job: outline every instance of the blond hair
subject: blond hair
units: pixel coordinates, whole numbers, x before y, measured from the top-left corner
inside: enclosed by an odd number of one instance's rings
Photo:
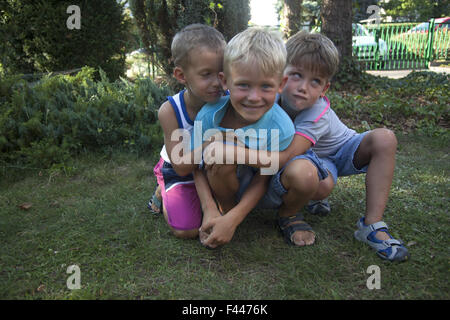
[[[286,62],[286,49],[280,34],[277,32],[266,29],[253,27],[245,30],[233,37],[226,46],[224,54],[224,73],[229,74],[233,65],[237,63],[249,64],[252,63],[260,67],[263,74],[268,75],[282,75]]]
[[[319,33],[311,33],[304,31],[299,31],[293,36],[289,38],[286,44],[287,54],[287,64],[297,66],[301,65],[311,70],[312,72],[317,73],[329,79],[338,71],[339,61],[339,53],[333,42],[325,36]]]
[[[178,67],[186,68],[189,63],[189,53],[196,48],[207,48],[218,52],[223,50],[226,44],[224,37],[221,32],[212,27],[201,24],[192,24],[187,26],[178,32],[177,32],[172,41],[171,48],[172,57],[174,65]]]

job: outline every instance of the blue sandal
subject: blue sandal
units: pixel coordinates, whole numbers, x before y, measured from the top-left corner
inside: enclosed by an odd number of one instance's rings
[[[331,210],[330,203],[329,205],[328,199],[322,199],[324,200],[313,201],[315,200],[310,200],[307,205],[306,209],[309,213],[314,215],[325,216],[329,214]]]
[[[410,255],[406,247],[404,246],[402,241],[393,238],[388,232],[388,226],[383,221],[377,222],[373,224],[367,225],[365,223],[365,218],[363,217],[357,222],[357,226],[358,230],[354,234],[355,238],[360,241],[367,243],[371,247],[377,251],[377,255],[383,259],[391,261],[405,261],[409,259]],[[380,240],[375,237],[375,235],[378,231],[382,231],[388,234],[391,239],[387,240]]]
[[[151,212],[154,215],[158,215],[162,214],[163,207],[162,200],[156,196],[156,190],[149,202],[148,201],[147,207]],[[156,206],[159,210],[159,211],[154,210],[152,207],[152,205]]]

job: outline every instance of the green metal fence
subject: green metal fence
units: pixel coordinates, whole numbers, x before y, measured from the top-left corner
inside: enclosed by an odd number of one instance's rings
[[[354,24],[353,45],[353,53],[355,57],[365,65],[367,70],[390,70],[420,68],[428,68],[429,62],[436,60],[443,60],[450,61],[450,31],[446,25],[435,25],[433,18],[429,22],[419,23],[406,23],[372,24],[364,26],[359,24]]]

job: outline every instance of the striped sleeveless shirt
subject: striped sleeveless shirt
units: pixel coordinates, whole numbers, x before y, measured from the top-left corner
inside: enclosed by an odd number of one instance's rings
[[[184,95],[185,89],[173,96],[169,96],[168,99],[170,103],[174,110],[177,120],[179,128],[188,130],[192,136],[194,125],[194,121],[190,119],[185,106]],[[162,149],[160,154],[164,161],[171,163],[165,146],[165,144]]]

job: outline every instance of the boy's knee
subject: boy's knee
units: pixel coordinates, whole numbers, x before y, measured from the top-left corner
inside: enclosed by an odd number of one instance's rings
[[[287,189],[293,188],[299,192],[312,192],[316,190],[318,186],[319,182],[318,174],[317,169],[311,162],[305,159],[299,159],[291,162],[285,169],[282,174],[281,179],[283,186]]]
[[[172,228],[172,232],[175,236],[176,237],[182,239],[194,239],[199,236],[198,235],[199,232],[198,229],[184,230],[180,230]]]
[[[320,181],[319,184],[317,191],[314,195],[312,199],[315,200],[321,200],[327,198],[331,193],[334,187],[334,181],[332,175],[329,173],[328,177]]]
[[[395,152],[398,144],[397,139],[393,131],[384,128],[374,129],[373,133],[372,146],[375,151],[380,151],[382,152],[391,151]]]

